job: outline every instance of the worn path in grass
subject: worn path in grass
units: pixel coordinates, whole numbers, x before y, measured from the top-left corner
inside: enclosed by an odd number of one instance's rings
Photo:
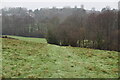
[[[3,77],[9,78],[8,77],[27,78],[117,78],[118,76],[118,52],[112,51],[97,50],[91,49],[82,48],[74,47],[70,47],[60,46],[48,44],[47,43],[45,39],[37,38],[27,38],[25,37],[9,36],[20,40],[8,39],[3,39]]]

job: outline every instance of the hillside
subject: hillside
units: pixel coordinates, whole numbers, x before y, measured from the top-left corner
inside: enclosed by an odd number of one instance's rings
[[[47,43],[45,39],[37,38],[28,38],[24,37],[10,36],[16,39],[11,39],[3,38],[3,43],[2,47],[3,51],[2,53],[3,59],[3,78],[27,78],[118,78],[118,52],[112,51],[97,50],[84,48],[65,46],[60,46],[48,44]]]

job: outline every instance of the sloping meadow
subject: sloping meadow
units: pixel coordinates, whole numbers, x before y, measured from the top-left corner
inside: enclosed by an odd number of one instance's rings
[[[4,38],[2,43],[3,47],[2,45],[3,67],[3,72],[2,77],[5,78],[118,78],[118,52],[113,51],[109,51],[90,49],[84,48],[74,47],[66,46],[68,47],[48,44],[42,39],[38,39],[38,37],[36,40],[31,38],[31,41],[27,41],[27,37],[26,39],[25,37],[23,41],[21,36],[21,39],[19,36],[19,40],[16,36],[16,39],[10,39]]]

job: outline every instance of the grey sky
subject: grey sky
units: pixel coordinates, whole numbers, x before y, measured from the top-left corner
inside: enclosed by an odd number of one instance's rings
[[[118,7],[118,1],[120,0],[29,0],[31,1],[25,0],[7,0],[9,1],[5,0],[0,2],[2,2],[2,7],[24,7],[29,9],[33,9],[33,10],[37,8],[39,9],[42,8],[46,8],[50,7],[50,8],[54,6],[60,8],[67,6],[74,7],[75,6],[80,7],[81,4],[83,4],[85,9],[92,9],[90,8],[94,7],[97,9],[95,10],[100,10],[104,7],[109,6],[112,8],[113,8],[117,9]]]

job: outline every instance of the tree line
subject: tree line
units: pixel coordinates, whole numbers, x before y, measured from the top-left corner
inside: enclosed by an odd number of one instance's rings
[[[37,37],[42,37],[46,38],[47,42],[51,44],[54,44],[62,46],[70,46],[77,47],[90,48],[106,50],[113,50],[120,51],[120,47],[118,41],[119,41],[119,37],[118,36],[120,33],[120,19],[119,21],[120,15],[120,11],[115,9],[104,8],[100,11],[90,10],[86,10],[82,8],[66,8],[60,9],[53,7],[55,8],[49,9],[43,9],[43,8],[39,10],[37,9],[33,11],[32,10],[28,10],[25,8],[16,8],[2,9],[2,14],[3,34],[26,36]]]

